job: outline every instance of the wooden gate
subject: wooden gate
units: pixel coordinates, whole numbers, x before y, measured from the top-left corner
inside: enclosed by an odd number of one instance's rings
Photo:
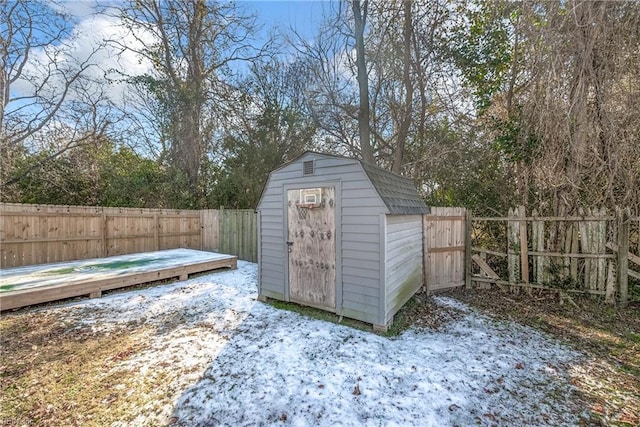
[[[451,207],[447,208],[437,207],[431,207],[431,214],[423,216],[424,258],[425,262],[424,271],[426,288],[429,293],[436,291],[465,285],[465,222],[466,212],[465,208]]]
[[[336,288],[335,211],[335,189],[331,187],[288,190],[287,196],[288,204],[288,237],[287,241],[289,256],[289,300],[295,302],[327,310],[335,311]]]

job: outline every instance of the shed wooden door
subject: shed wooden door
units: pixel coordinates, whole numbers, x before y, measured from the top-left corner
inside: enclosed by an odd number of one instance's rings
[[[336,303],[336,278],[335,187],[325,187],[314,189],[302,189],[288,190],[287,194],[288,208],[287,220],[288,224],[289,282],[289,299],[295,302],[328,310],[335,311]]]

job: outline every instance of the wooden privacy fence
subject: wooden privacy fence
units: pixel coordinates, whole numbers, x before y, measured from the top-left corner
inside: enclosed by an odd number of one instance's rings
[[[256,213],[252,210],[187,210],[96,207],[0,203],[0,267],[4,268],[63,261],[67,261],[177,248],[188,248],[209,251],[217,251],[237,256],[241,259],[253,262],[257,261]]]
[[[166,209],[148,209],[16,204],[2,203],[0,207],[0,259],[2,268],[118,255],[176,248],[186,248],[210,250],[217,248],[217,224],[213,224],[216,214],[209,211],[174,210]]]
[[[257,251],[257,215],[254,210],[233,210],[221,209],[218,212],[219,230],[219,252],[236,255],[241,259],[252,262],[258,262]]]
[[[99,207],[0,203],[0,267],[4,268],[127,254],[177,248],[188,248],[209,251],[218,251],[237,256],[241,259],[253,262],[257,261],[256,213],[251,210],[188,210]]]
[[[472,217],[469,232],[472,242],[468,264],[467,286],[477,285],[484,287],[495,284],[502,289],[515,291],[524,288],[530,290],[535,288],[559,290],[562,295],[566,293],[585,293],[604,296],[606,302],[612,303],[616,300],[625,306],[629,299],[630,279],[632,284],[640,284],[640,258],[632,252],[640,253],[640,219],[631,217],[628,209],[620,210],[613,216],[604,209],[592,209],[580,210],[579,215],[572,217],[542,217],[534,210],[531,216],[527,216],[523,206],[510,210],[508,217]]]

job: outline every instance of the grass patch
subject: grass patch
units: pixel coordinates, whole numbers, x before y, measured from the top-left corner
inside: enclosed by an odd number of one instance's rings
[[[394,322],[388,333],[397,335],[403,332],[411,326],[417,329],[438,331],[448,324],[463,317],[464,313],[454,308],[441,306],[436,304],[431,297],[423,293],[418,293],[411,298],[398,312],[394,318]]]
[[[373,330],[372,324],[345,317],[341,319],[339,315],[319,309],[288,302],[268,298],[267,303],[276,308],[291,311],[315,319],[343,325],[357,329],[375,333],[379,335],[392,338],[401,334],[412,326],[421,329],[439,330],[445,324],[454,319],[459,318],[462,314],[454,309],[436,305],[426,294],[416,294],[395,314],[393,323],[386,332]]]
[[[3,396],[0,408],[0,417],[5,425],[72,426],[76,425],[97,426],[108,425],[117,421],[129,422],[139,415],[139,409],[155,399],[162,399],[167,392],[161,371],[150,375],[142,375],[134,369],[122,369],[122,364],[146,349],[149,335],[154,331],[125,324],[121,329],[106,333],[94,334],[89,326],[65,323],[44,312],[34,313],[25,313],[19,316],[3,316],[0,320],[0,354],[2,358],[0,369],[0,386]]]
[[[344,317],[341,320],[339,315],[313,307],[305,306],[299,304],[272,299],[268,299],[267,303],[273,307],[297,313],[306,317],[333,323],[340,324],[356,329],[368,331],[372,331],[372,325],[364,322]]]

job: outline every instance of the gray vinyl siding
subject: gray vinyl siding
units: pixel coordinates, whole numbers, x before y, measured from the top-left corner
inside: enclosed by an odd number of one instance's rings
[[[415,293],[422,285],[423,280],[422,245],[422,215],[386,215],[386,255],[385,259],[386,271],[386,321],[390,320],[393,316]]]
[[[284,263],[287,262],[284,251],[283,230],[282,220],[283,216],[283,198],[282,191],[270,185],[273,177],[270,177],[263,193],[261,202],[259,207],[260,233],[258,237],[259,253],[259,263],[261,267],[259,271],[259,294],[265,296],[281,300],[285,299],[285,276]]]
[[[342,248],[343,304],[341,313],[348,317],[374,324],[380,324],[379,314],[380,300],[380,287],[385,285],[380,281],[381,274],[380,253],[382,245],[380,231],[380,214],[385,212],[386,208],[361,168],[359,162],[357,164],[360,174],[357,180],[343,181],[342,188],[341,218],[342,224]]]
[[[380,229],[380,217],[387,209],[357,160],[318,156],[310,153],[272,172],[265,187],[258,208],[261,217],[260,254],[260,293],[265,296],[280,299],[286,299],[286,271],[288,262],[285,245],[286,237],[285,186],[289,188],[315,186],[320,182],[340,181],[341,194],[337,194],[336,229],[340,223],[340,244],[336,261],[341,267],[341,277],[336,277],[336,282],[341,282],[342,296],[337,312],[344,316],[379,325],[380,289],[383,285],[380,281],[381,270],[380,261],[381,242]],[[314,175],[302,176],[302,162],[314,159]]]

